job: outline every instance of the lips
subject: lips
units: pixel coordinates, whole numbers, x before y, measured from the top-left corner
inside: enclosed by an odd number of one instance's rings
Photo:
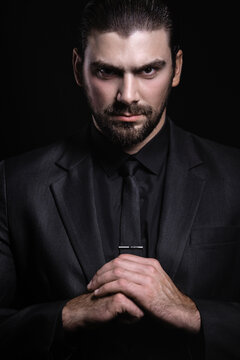
[[[113,117],[114,118],[121,121],[131,122],[139,120],[143,115],[141,114],[120,114],[118,115],[112,115]]]

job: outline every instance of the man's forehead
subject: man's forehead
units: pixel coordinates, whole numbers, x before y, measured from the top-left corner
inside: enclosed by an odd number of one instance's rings
[[[157,58],[166,61],[171,57],[171,54],[169,44],[168,34],[163,28],[158,30],[149,31],[143,30],[136,30],[128,36],[124,36],[116,32],[104,32],[93,31],[88,38],[88,44],[85,53],[85,57],[90,63],[97,61],[106,62],[118,67],[124,67],[128,64],[132,66],[138,66],[142,64],[149,63]]]

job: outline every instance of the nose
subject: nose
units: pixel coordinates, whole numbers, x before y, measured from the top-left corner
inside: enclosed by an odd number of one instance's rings
[[[137,102],[140,100],[139,97],[137,83],[137,79],[135,79],[133,74],[124,74],[123,78],[121,80],[121,84],[120,82],[119,87],[117,95],[117,100],[123,102],[127,104],[130,104],[134,102],[136,103]]]

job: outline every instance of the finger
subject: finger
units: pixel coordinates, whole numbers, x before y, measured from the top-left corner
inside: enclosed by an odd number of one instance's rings
[[[129,264],[129,265],[133,263],[134,264],[146,264],[150,263],[149,259],[134,255],[128,254],[122,254],[117,257],[109,262],[103,265],[97,272],[97,274],[100,274],[110,269],[114,266],[122,263],[123,264]]]
[[[139,256],[128,254],[122,254],[116,259],[120,260],[122,265],[127,267],[130,269],[135,269],[135,271],[139,270],[137,271],[148,273],[149,269],[153,268],[161,272],[165,273],[158,260],[154,258],[147,258]]]
[[[110,271],[118,272],[120,273],[122,269],[129,272],[133,272],[146,275],[158,276],[158,274],[164,273],[164,272],[159,263],[156,259],[149,259],[143,257],[144,261],[138,259],[141,257],[125,254],[121,255],[110,262],[104,265],[101,269],[97,271],[92,280],[88,285],[88,290],[93,290],[93,283],[98,283],[98,278]]]
[[[156,259],[152,258],[148,258],[140,256],[129,254],[122,254],[117,257],[123,260],[127,260],[133,262],[141,264],[151,264],[153,262],[159,263]]]
[[[124,295],[125,294],[118,293],[113,296],[113,298],[115,310],[116,315],[122,314],[126,314],[127,313],[131,316],[135,318],[140,318],[144,316],[144,312],[131,300]]]
[[[118,267],[105,272],[105,273],[98,275],[94,276],[94,277],[89,288],[93,291],[98,288],[107,283],[120,279],[124,279],[130,282],[132,282],[141,285],[147,285],[150,279],[149,280],[149,275],[142,273],[124,269],[125,268]]]
[[[94,291],[94,295],[97,297],[102,297],[111,294],[121,293],[140,304],[143,296],[143,286],[142,286],[138,284],[132,283],[127,280],[123,279],[119,279],[121,280],[116,280],[109,283],[104,284],[104,285]]]
[[[120,256],[113,260],[114,263],[114,260],[119,262],[119,264],[127,268],[125,269],[133,270],[140,273],[149,274],[157,275],[157,273],[168,276],[157,259],[153,258],[146,258],[134,255],[128,254],[121,254]]]
[[[116,263],[129,264],[149,265],[153,265],[157,267],[161,266],[157,259],[151,258],[147,258],[135,255],[129,254],[121,254],[119,256],[103,266],[100,270],[99,268],[99,272],[103,272],[114,264]]]
[[[161,267],[159,263],[156,259],[139,257],[139,256],[127,254],[123,254],[102,266],[97,272],[96,275],[99,275],[107,271],[108,271],[117,266],[121,266],[129,270],[134,270],[140,269],[140,272],[141,270],[143,265],[147,265],[156,267],[157,268],[161,268]]]

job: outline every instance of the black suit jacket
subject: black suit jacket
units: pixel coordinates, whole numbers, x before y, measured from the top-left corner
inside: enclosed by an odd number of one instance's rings
[[[10,354],[17,354],[17,359],[38,359],[68,358],[77,345],[82,359],[95,358],[117,358],[120,350],[114,350],[119,344],[124,343],[124,335],[129,328],[116,325],[99,330],[80,331],[71,347],[64,335],[61,322],[61,311],[67,300],[86,292],[86,285],[95,273],[105,262],[93,193],[93,168],[87,132],[83,131],[81,136],[62,143],[58,143],[2,162],[0,166],[0,319],[0,340],[2,351],[6,352],[5,359],[12,358]],[[177,127],[170,122],[170,150],[165,185],[160,234],[157,249],[157,257],[163,267],[179,288],[194,300],[200,311],[202,320],[202,339],[204,359],[240,359],[240,213],[240,151],[202,139]],[[193,339],[179,330],[171,329],[147,319],[137,328],[131,327],[130,334],[138,334],[141,353],[147,348],[147,354],[155,353],[157,358],[165,359],[180,358],[187,359],[193,358],[191,347]],[[110,346],[110,355],[105,353]],[[130,357],[134,359],[135,349]]]

